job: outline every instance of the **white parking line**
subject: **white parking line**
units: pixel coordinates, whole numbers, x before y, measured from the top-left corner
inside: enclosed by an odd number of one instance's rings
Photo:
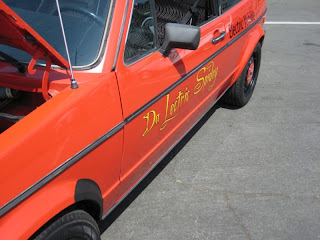
[[[278,21],[280,22],[276,21],[266,21],[265,24],[276,25],[320,25],[320,22],[282,22]]]

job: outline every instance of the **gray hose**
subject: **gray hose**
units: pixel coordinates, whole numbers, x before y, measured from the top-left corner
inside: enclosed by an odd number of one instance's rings
[[[22,119],[24,116],[16,116],[5,113],[0,113],[0,118],[5,119],[7,120],[15,123]]]

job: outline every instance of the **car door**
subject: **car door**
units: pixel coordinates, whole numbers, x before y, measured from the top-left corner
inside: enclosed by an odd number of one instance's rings
[[[217,9],[208,10],[208,6],[219,6],[211,0],[194,1],[190,7],[197,2],[203,18],[197,21],[201,31],[201,39],[197,50],[172,49],[168,57],[164,57],[159,49],[162,39],[165,18],[172,17],[174,13],[170,14],[170,9],[176,9],[181,1],[141,0],[136,0],[129,3],[129,10],[131,14],[126,21],[126,26],[124,30],[126,36],[122,40],[116,67],[116,71],[122,103],[125,122],[124,133],[124,152],[121,170],[122,194],[139,180],[144,173],[148,172],[188,131],[215,102],[228,87],[236,62],[236,58],[230,49],[225,47],[228,43],[225,41],[227,34],[223,18],[219,17]]]

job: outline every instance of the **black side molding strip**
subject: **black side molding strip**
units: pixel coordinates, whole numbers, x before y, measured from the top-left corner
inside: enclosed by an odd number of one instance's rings
[[[257,24],[258,24],[265,14],[267,10],[265,10],[265,12],[253,23],[242,32],[216,52],[213,54],[203,62],[177,81],[147,103],[130,115],[125,119],[125,124],[127,124],[137,117],[147,109],[158,101],[170,92],[175,88],[186,80],[192,75],[194,74],[213,59],[234,43],[245,34],[252,28]]]
[[[51,172],[34,184],[7,203],[0,208],[0,217],[4,216],[7,213],[38,190],[58,176],[69,168],[95,149],[106,141],[114,135],[124,127],[124,123],[122,122],[116,126],[103,135],[95,141],[83,149]]]

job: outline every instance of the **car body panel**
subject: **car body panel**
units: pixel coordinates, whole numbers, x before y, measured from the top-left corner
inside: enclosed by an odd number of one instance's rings
[[[95,84],[81,84],[78,90],[67,89],[46,103],[46,109],[43,105],[6,131],[0,135],[1,151],[0,163],[7,172],[0,175],[1,188],[6,194],[1,199],[1,214],[16,203],[11,201],[25,195],[26,199],[21,206],[28,201],[32,201],[36,195],[46,191],[46,180],[56,179],[64,184],[63,175],[68,176],[64,182],[74,181],[83,178],[92,179],[100,186],[104,200],[104,208],[109,208],[118,198],[118,190],[123,136],[121,128],[108,139],[97,146],[90,146],[122,122],[122,115],[116,79],[113,73],[109,73],[95,80]],[[48,203],[53,205],[60,200],[60,194],[56,194],[55,198],[42,202],[43,207],[48,208]],[[29,208],[27,204],[23,211],[31,213],[39,207],[36,201],[34,208]],[[88,152],[80,159],[76,159],[77,155],[87,148]],[[18,174],[10,174],[16,172],[17,168],[25,169]],[[72,167],[64,168],[65,163],[70,163]],[[0,227],[0,236],[2,231],[6,232],[5,228]],[[103,104],[102,106],[93,104],[98,102]],[[28,199],[29,191],[31,197]],[[108,156],[104,153],[108,151]],[[55,110],[50,111],[51,107]]]
[[[242,48],[242,50],[237,64],[238,68],[236,72],[233,77],[233,79],[230,84],[232,85],[238,78],[241,74],[246,64],[250,57],[252,52],[256,46],[258,42],[263,42],[263,39],[264,31],[261,26],[262,25],[258,25],[249,33],[246,34],[249,35]]]

